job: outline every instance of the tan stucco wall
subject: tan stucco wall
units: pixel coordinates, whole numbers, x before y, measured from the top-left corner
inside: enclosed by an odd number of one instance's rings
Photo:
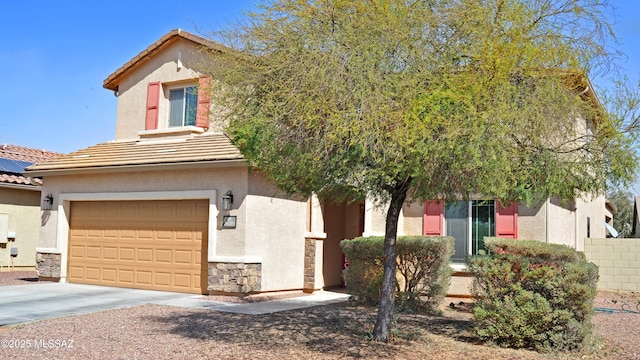
[[[406,235],[422,235],[423,229],[423,223],[424,207],[423,203],[418,202],[414,202],[409,204],[405,204],[402,211],[403,225],[402,229],[399,229],[399,233]]]
[[[8,242],[5,247],[0,247],[0,263],[3,268],[9,264],[10,256],[10,248],[14,247],[18,249],[18,256],[14,258],[13,265],[16,267],[35,267],[35,250],[38,244],[39,238],[39,230],[41,219],[40,199],[41,195],[40,191],[25,190],[12,188],[6,188],[0,187],[0,214],[6,214],[6,231],[15,232],[16,236],[15,241]],[[6,233],[0,235],[6,239]]]
[[[250,172],[246,210],[247,222],[245,239],[246,255],[251,256],[259,256],[263,258],[262,275],[262,291],[268,291],[290,289],[299,289],[303,288],[304,272],[304,257],[305,233],[307,229],[307,212],[308,204],[306,198],[289,198],[280,192],[259,173]]]
[[[605,200],[604,196],[586,197],[563,203],[554,198],[528,206],[519,203],[518,210],[518,238],[543,241],[570,246],[582,251],[584,247],[584,240],[587,236],[587,217],[590,221],[590,234],[592,238],[605,237],[604,221],[606,211]],[[404,205],[399,222],[399,235],[422,235],[423,223],[423,207],[421,203],[416,202]],[[370,222],[365,222],[366,226],[365,231],[368,235],[384,235],[385,210],[384,206],[373,207],[373,203],[369,202],[365,218]]]
[[[546,223],[546,219],[548,204],[546,201],[541,203],[528,206],[521,204],[518,205],[518,234],[519,238],[543,241],[547,241]]]
[[[388,208],[388,204],[381,204],[369,198],[365,198],[364,221],[364,231],[363,236],[385,236],[385,231],[386,215]],[[403,228],[402,222],[404,220],[401,214],[399,221],[399,229]]]
[[[85,199],[91,199],[92,194],[98,194],[102,197],[111,193],[118,197],[128,194],[139,199],[143,194],[182,191],[217,190],[216,229],[209,235],[209,261],[230,262],[236,261],[257,262],[262,264],[262,291],[302,289],[304,270],[304,234],[307,226],[306,211],[307,199],[291,199],[281,194],[259,174],[251,173],[244,167],[169,170],[126,173],[110,173],[95,175],[47,176],[45,190],[54,196],[54,209],[58,204],[58,199],[80,194]],[[58,210],[51,210],[47,220],[41,229],[40,248],[58,248],[63,253],[67,250],[59,247]],[[221,196],[228,190],[232,190],[234,197],[233,210],[221,210]],[[222,229],[222,215],[237,215],[237,225],[235,229]]]
[[[606,209],[606,198],[603,196],[599,196],[595,197],[586,197],[583,199],[576,199],[577,209],[577,220],[576,249],[580,251],[584,251],[584,239],[587,238],[587,219],[590,218],[590,238],[606,238],[606,230],[604,226]]]
[[[147,91],[148,83],[160,81],[162,85],[159,108],[158,128],[162,129],[168,126],[168,86],[183,84],[197,85],[199,73],[194,69],[203,63],[202,53],[198,53],[200,48],[191,42],[184,39],[179,39],[174,43],[162,50],[122,79],[119,85],[116,132],[116,140],[138,139],[138,131],[145,129],[145,122]],[[178,55],[181,51],[182,55],[182,68],[178,70]],[[220,129],[213,126],[209,131],[219,131]],[[211,117],[215,120],[215,114]]]

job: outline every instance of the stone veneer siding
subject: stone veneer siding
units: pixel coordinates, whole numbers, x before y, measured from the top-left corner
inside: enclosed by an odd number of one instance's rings
[[[39,278],[44,279],[59,279],[61,275],[61,254],[57,253],[47,253],[37,252],[36,255],[36,269]]]
[[[231,263],[217,262],[208,264],[208,289],[210,293],[245,294],[259,292],[261,291],[261,269],[262,265],[259,263]]]
[[[587,259],[596,264],[599,268],[599,280],[597,286],[598,290],[615,291],[640,291],[640,239],[622,238],[608,238],[604,239],[590,238],[586,238],[584,244],[584,252]]]
[[[303,292],[310,293],[314,292],[315,282],[315,268],[316,246],[316,240],[311,238],[306,238],[305,241],[304,273]]]

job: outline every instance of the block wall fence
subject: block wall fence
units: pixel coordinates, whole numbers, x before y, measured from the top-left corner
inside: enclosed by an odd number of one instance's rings
[[[640,291],[640,239],[635,239],[625,238],[621,239],[611,238],[602,239],[592,238],[585,239],[584,252],[587,259],[595,264],[599,267],[599,273],[598,290],[609,291],[633,292]]]

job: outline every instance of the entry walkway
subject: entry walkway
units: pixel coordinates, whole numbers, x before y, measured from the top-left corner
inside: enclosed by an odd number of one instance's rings
[[[298,309],[341,302],[348,299],[348,294],[320,291],[310,295],[294,298],[251,303],[228,303],[206,300],[200,295],[88,285],[61,283],[43,283],[43,284],[4,286],[0,287],[0,327],[8,325],[41,320],[51,318],[95,312],[105,310],[135,306],[148,303],[154,304],[256,315]]]

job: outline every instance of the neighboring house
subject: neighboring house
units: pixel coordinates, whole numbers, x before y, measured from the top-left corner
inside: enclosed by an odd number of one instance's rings
[[[62,155],[58,153],[7,144],[0,144],[0,267],[5,271],[10,264],[17,270],[33,269],[36,263],[35,250],[38,243],[40,225],[42,220],[41,215],[41,179],[29,177],[23,174],[26,167],[35,163],[52,159]]]
[[[173,30],[147,48],[108,77],[102,85],[119,96],[115,140],[90,147],[28,169],[29,175],[44,177],[44,193],[52,194],[54,206],[41,228],[38,269],[40,277],[80,283],[199,293],[243,293],[300,289],[311,291],[342,284],[341,275],[345,261],[339,246],[341,240],[359,236],[384,234],[384,210],[369,200],[347,204],[284,196],[258,171],[251,169],[225,134],[216,118],[216,109],[204,90],[209,81],[194,65],[202,63],[202,46],[214,51],[227,51],[222,46],[181,30]],[[585,236],[604,237],[604,197],[589,201],[577,200],[565,206],[552,199],[532,207],[516,205],[501,209],[492,199],[450,204],[434,203],[406,205],[399,221],[399,234],[448,234],[456,237],[456,264],[466,255],[478,251],[475,245],[482,235],[508,236],[567,244],[582,250]]]
[[[607,199],[605,203],[605,221],[606,237],[618,237],[619,233],[618,230],[622,231],[624,229],[615,229],[614,224],[613,226],[614,215],[617,211],[617,207],[611,200]]]
[[[640,195],[636,196],[635,196],[634,200],[633,219],[632,227],[630,237],[636,238],[640,238]]]

